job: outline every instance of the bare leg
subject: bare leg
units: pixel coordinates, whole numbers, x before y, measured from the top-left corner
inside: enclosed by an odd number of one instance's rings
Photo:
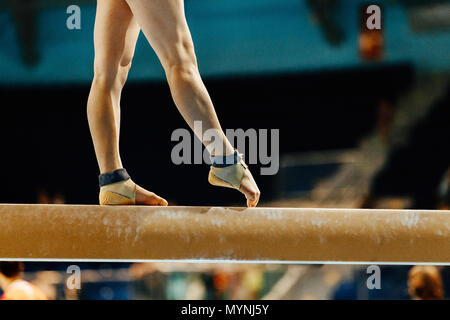
[[[159,58],[164,69],[171,91],[173,99],[178,109],[190,127],[194,129],[194,121],[202,121],[203,130],[213,129],[217,131],[222,138],[224,154],[230,154],[234,152],[232,146],[226,138],[220,125],[211,100],[199,73],[191,35],[185,18],[184,7],[184,0],[127,0],[130,7],[137,21],[149,42]],[[259,200],[260,192],[249,170],[248,169],[242,181],[240,191],[246,196],[248,206],[256,206]],[[208,141],[202,141],[210,152]],[[195,132],[201,141],[202,139],[201,133]]]
[[[88,101],[87,110],[90,129],[100,170],[102,174],[123,167],[119,152],[120,112],[120,100],[123,87],[127,78],[140,29],[127,3],[121,0],[98,0],[94,34],[95,59],[94,64],[94,76]],[[138,186],[136,194],[136,204],[167,205],[165,200]]]

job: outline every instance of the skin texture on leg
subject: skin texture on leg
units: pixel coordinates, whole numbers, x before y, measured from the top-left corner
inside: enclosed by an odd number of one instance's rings
[[[227,139],[221,127],[209,95],[199,73],[192,38],[186,20],[184,10],[184,0],[127,0],[135,18],[158,57],[165,71],[173,99],[178,109],[190,127],[194,130],[194,121],[201,121],[203,130],[214,129],[222,138],[223,154],[230,154],[234,152],[233,147]],[[246,171],[241,184],[240,191],[247,197],[247,205],[252,207],[257,205],[260,196],[260,192],[249,170]],[[194,132],[204,144],[211,153],[210,141],[203,141],[202,133]]]
[[[127,3],[122,0],[98,0],[94,33],[95,58],[94,63],[94,77],[89,95],[87,107],[88,121],[101,174],[122,168],[122,163],[119,152],[120,114],[120,100],[123,87],[127,78],[140,29]],[[167,205],[167,201],[136,185],[136,204],[161,205]]]

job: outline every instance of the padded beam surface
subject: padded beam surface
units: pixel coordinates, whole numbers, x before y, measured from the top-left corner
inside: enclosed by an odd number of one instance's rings
[[[227,260],[271,262],[304,262],[401,263],[405,264],[420,263],[450,263],[450,211],[377,210],[355,209],[261,208],[189,207],[99,206],[65,205],[25,205],[5,204],[0,206],[0,259],[93,261],[156,260]]]

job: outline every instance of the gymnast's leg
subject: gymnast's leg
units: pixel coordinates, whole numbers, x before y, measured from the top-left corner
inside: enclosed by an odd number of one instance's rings
[[[121,92],[127,78],[140,29],[127,3],[122,0],[98,0],[94,32],[95,59],[94,64],[94,76],[88,100],[87,110],[89,125],[101,174],[107,173],[122,168],[122,163],[119,152],[120,112],[120,104]],[[133,204],[162,205],[167,205],[166,201],[158,196],[136,185],[130,180],[127,185],[120,188],[132,188]]]
[[[204,130],[212,129],[216,131],[221,138],[223,154],[226,155],[234,153],[233,147],[227,139],[220,125],[211,100],[199,73],[192,40],[184,14],[184,0],[126,0],[150,44],[155,51],[165,71],[173,99],[178,109],[190,127],[194,130],[194,121],[201,121]],[[259,200],[260,192],[249,170],[241,170],[241,175],[236,184],[241,192],[246,196],[248,206],[256,206]],[[195,132],[210,152],[215,153],[209,142],[202,139],[201,133]]]

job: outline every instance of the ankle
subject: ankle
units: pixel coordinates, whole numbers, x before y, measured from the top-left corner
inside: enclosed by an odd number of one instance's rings
[[[212,155],[210,156],[211,164],[213,167],[221,168],[222,167],[226,167],[234,165],[238,163],[242,160],[241,153],[240,155],[236,149],[233,153],[225,155]]]
[[[99,182],[99,186],[102,187],[119,182],[129,180],[130,178],[129,174],[127,172],[124,168],[120,168],[115,170],[114,170],[100,174],[98,177]]]

